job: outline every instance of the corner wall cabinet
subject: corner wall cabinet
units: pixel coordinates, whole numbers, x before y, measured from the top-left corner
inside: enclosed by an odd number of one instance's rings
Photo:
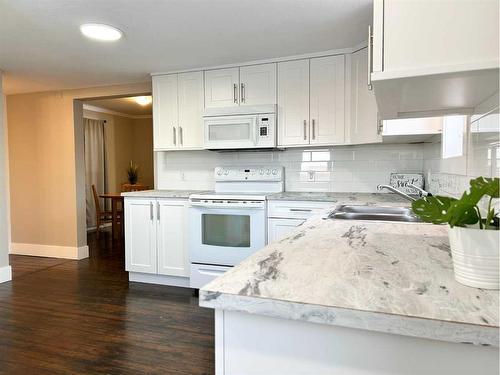
[[[175,281],[170,285],[183,285],[182,278],[186,280],[185,285],[189,285],[188,281],[190,268],[187,244],[187,200],[165,199],[133,198],[125,197],[125,250],[126,270],[132,273],[169,276]],[[135,281],[131,276],[131,281]]]
[[[208,70],[204,72],[205,80],[205,108],[212,108],[231,107],[242,105],[251,105],[276,104],[276,63],[269,63],[222,69]]]
[[[323,57],[282,62],[278,63],[278,145],[282,147],[289,146],[345,144],[345,55],[340,55]]]
[[[152,78],[153,90],[153,116],[154,138],[154,151],[160,151],[165,150],[202,149],[203,145],[203,122],[202,118],[204,102],[203,95],[203,71],[155,76]]]
[[[367,76],[368,74],[368,49],[364,48],[348,56],[350,69],[347,80],[350,84],[349,111],[350,121],[346,123],[347,137],[350,144],[355,144],[378,143],[382,142],[382,129],[378,117],[378,110],[374,92],[370,88]]]
[[[368,36],[373,48],[371,68],[373,72],[371,76],[379,109],[383,119],[403,117],[411,117],[434,116],[459,112],[467,113],[478,104],[498,91],[499,67],[499,8],[497,0],[468,1],[435,1],[431,0],[411,1],[389,0],[374,0],[373,25],[373,34]]]

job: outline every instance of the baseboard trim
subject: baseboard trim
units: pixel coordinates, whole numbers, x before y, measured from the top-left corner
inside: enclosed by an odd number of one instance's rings
[[[10,254],[34,256],[80,260],[89,257],[89,250],[88,246],[75,247],[48,245],[34,244],[18,243],[11,243]]]
[[[132,282],[148,283],[153,284],[173,286],[182,287],[189,287],[189,278],[187,277],[170,276],[153,274],[149,274],[134,272],[129,272],[129,281]]]
[[[9,266],[5,266],[0,268],[0,283],[2,283],[7,282],[12,280],[12,270],[10,264]]]

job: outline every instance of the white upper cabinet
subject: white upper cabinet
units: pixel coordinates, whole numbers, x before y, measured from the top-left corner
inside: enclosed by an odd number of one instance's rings
[[[203,146],[203,127],[202,116],[204,103],[203,102],[203,72],[196,72],[158,76],[153,76],[153,116],[154,138],[154,151],[189,149],[201,149]]]
[[[278,63],[278,145],[282,146],[305,145],[309,145],[309,59],[303,59]]]
[[[225,69],[209,70],[204,72],[205,80],[205,108],[230,107],[239,105],[240,96],[239,95],[240,91],[239,82],[239,67]]]
[[[310,59],[310,144],[321,145],[341,144],[344,143],[345,129],[344,114],[345,116],[345,56],[342,55],[317,58]]]
[[[177,127],[178,119],[177,74],[172,75],[156,76],[152,79],[153,97],[153,117],[154,139],[154,150],[172,149],[177,147]]]
[[[187,245],[187,202],[167,199],[157,199],[158,230],[158,274],[173,276],[189,277],[190,269],[189,257]]]
[[[276,63],[271,63],[269,64],[265,64],[246,66],[240,67],[240,104],[245,105],[261,105],[276,104]]]
[[[435,115],[460,112],[468,112],[480,102],[498,91],[499,65],[499,0],[463,1],[444,1],[428,0],[412,1],[390,0],[374,0],[374,7],[372,69],[372,78],[379,110],[383,118],[408,117],[416,117],[420,115]]]
[[[349,143],[354,144],[377,143],[383,141],[380,134],[381,130],[378,123],[377,112],[377,106],[373,90],[369,90],[367,74],[368,74],[368,56],[367,47],[350,55],[350,122],[348,125]]]
[[[345,55],[289,61],[278,63],[278,145],[284,147],[310,145],[325,145],[344,144],[345,138]]]
[[[178,121],[179,127],[178,131],[179,140],[178,144],[180,148],[184,148],[195,149],[203,147],[203,118],[202,120],[204,102],[203,91],[203,72],[199,71],[198,72],[184,73],[178,75]]]
[[[276,104],[276,63],[270,63],[268,64],[263,64],[223,69],[205,71],[205,108],[213,108],[230,107],[242,105],[251,105]]]

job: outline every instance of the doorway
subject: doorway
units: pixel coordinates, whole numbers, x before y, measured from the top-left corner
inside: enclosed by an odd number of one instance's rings
[[[152,105],[151,95],[141,95],[116,98],[102,98],[83,100],[83,119],[84,141],[86,214],[86,224],[87,232],[97,231],[97,236],[102,231],[113,231],[113,240],[121,240],[123,233],[123,201],[120,194],[125,191],[146,190],[154,187]]]

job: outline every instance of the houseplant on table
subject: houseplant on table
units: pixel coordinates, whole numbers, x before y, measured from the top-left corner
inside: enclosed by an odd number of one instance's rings
[[[134,185],[136,184],[138,180],[138,176],[139,166],[131,161],[130,161],[129,165],[126,170],[127,176],[127,177],[129,184]]]
[[[442,196],[428,196],[412,203],[413,212],[420,217],[423,221],[435,224],[449,223],[449,238],[456,280],[464,285],[488,289],[499,289],[499,222],[498,213],[494,207],[495,199],[499,199],[499,179],[479,177],[470,181],[470,188],[468,192],[464,192],[460,199]]]

